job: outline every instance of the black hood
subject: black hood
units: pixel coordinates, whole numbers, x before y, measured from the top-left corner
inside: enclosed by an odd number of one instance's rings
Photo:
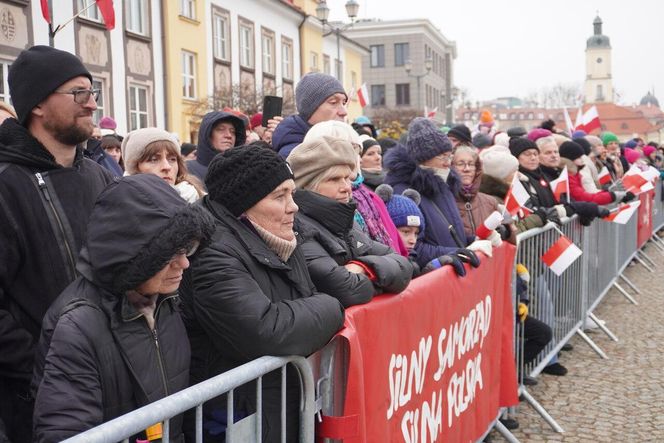
[[[136,174],[122,179],[108,186],[98,197],[89,220],[87,235],[76,268],[83,276],[97,285],[115,294],[120,294],[135,288],[159,272],[178,251],[188,248],[194,241],[199,240],[204,246],[209,240],[214,230],[214,222],[212,216],[200,206],[191,206],[178,196],[177,191],[162,179],[152,174]]]
[[[344,234],[352,229],[356,207],[356,203],[352,201],[348,203],[342,203],[312,191],[306,190],[298,190],[294,195],[294,201],[298,206],[301,213],[315,220],[335,235],[339,235]]]
[[[42,171],[63,168],[56,161],[52,154],[35,138],[22,126],[14,118],[8,118],[0,126],[0,162],[5,162],[15,164]],[[83,152],[78,146],[74,161],[74,166],[76,166],[83,160]]]
[[[234,114],[228,112],[214,111],[205,115],[201,123],[199,131],[196,159],[197,162],[207,167],[211,161],[219,152],[214,149],[210,142],[210,138],[211,132],[216,123],[223,120],[227,121],[235,126],[236,135],[235,146],[240,146],[245,144],[246,138],[246,131],[244,123],[242,119]]]

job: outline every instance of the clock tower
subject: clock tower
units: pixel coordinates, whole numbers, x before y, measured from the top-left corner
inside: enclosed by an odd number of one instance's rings
[[[585,103],[613,102],[613,91],[611,69],[611,49],[609,37],[602,34],[602,19],[598,16],[593,20],[594,34],[587,39],[586,51],[586,78],[584,87]]]

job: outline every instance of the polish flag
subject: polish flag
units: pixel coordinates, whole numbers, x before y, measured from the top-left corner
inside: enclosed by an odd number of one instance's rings
[[[498,211],[494,211],[476,230],[476,236],[480,239],[484,240],[488,238],[495,229],[501,224],[503,220],[503,216]]]
[[[572,123],[570,116],[566,107],[564,109],[564,117],[566,125],[568,129],[570,136],[574,131],[575,126]]]
[[[517,174],[515,174],[505,200],[505,205],[508,212],[514,216],[522,209],[529,213],[532,212],[524,206],[530,197],[528,193],[519,179]]]
[[[607,167],[605,165],[601,170],[598,175],[598,181],[601,187],[602,186],[612,182],[611,176],[609,171]]]
[[[115,25],[115,13],[113,4],[113,0],[96,0],[97,6],[102,15],[105,28],[110,31],[114,29]]]
[[[582,120],[583,113],[582,108],[580,105],[577,110],[574,127],[575,130],[582,130],[583,128],[583,118]]]
[[[603,220],[620,224],[626,224],[638,208],[641,202],[637,200],[636,201],[621,205],[617,208],[613,210],[609,216],[603,218]]]
[[[640,169],[633,165],[624,175],[622,179],[622,183],[625,190],[629,191],[636,194],[649,190],[647,184],[650,182],[645,178],[644,178]],[[646,189],[643,188],[645,184]]]
[[[438,110],[438,107],[435,107],[433,110],[429,111],[425,109],[426,117],[431,119],[435,118],[436,115]]]
[[[557,276],[560,276],[582,253],[581,249],[576,246],[570,239],[563,235],[545,252],[541,259]]]
[[[598,112],[596,106],[593,105],[582,115],[580,127],[575,128],[578,130],[583,130],[589,134],[596,129],[601,129],[601,124],[599,118]]]
[[[362,108],[366,107],[369,102],[369,95],[366,83],[363,83],[359,89],[357,90],[357,94],[360,104]]]
[[[568,175],[567,166],[565,166],[560,174],[558,178],[550,182],[550,186],[558,203],[562,202],[561,201],[561,195],[566,192],[568,202],[570,201],[569,180]]]
[[[52,22],[51,19],[49,9],[48,0],[40,0],[41,9],[43,17],[44,18],[46,22],[50,24]]]

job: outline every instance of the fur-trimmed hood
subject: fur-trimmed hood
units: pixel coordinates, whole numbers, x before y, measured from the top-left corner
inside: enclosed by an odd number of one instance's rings
[[[460,179],[454,170],[451,169],[446,183],[431,170],[423,168],[416,163],[409,155],[405,146],[398,145],[388,151],[384,160],[384,166],[388,171],[383,182],[392,186],[399,184],[404,184],[417,191],[423,196],[428,198],[432,198],[437,194],[443,192],[443,189],[448,188],[455,196],[460,188]]]
[[[496,197],[502,200],[504,200],[509,190],[510,185],[502,180],[486,174],[483,174],[481,179],[480,192]]]
[[[108,186],[100,195],[90,216],[87,235],[76,267],[83,277],[116,296],[135,288],[159,272],[178,251],[186,250],[197,240],[204,246],[214,233],[214,219],[203,207],[190,205],[180,198],[177,192],[162,179],[152,174],[136,174],[122,179]]]

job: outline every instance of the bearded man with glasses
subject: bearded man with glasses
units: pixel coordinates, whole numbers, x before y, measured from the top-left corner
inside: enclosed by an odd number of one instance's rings
[[[98,92],[91,88],[92,76],[78,58],[70,53],[45,46],[36,46],[21,52],[9,69],[8,83],[12,102],[18,118],[9,118],[0,125],[0,246],[0,388],[0,419],[4,424],[9,440],[16,443],[31,441],[32,398],[29,387],[32,374],[34,348],[39,336],[43,317],[52,302],[77,275],[75,266],[90,214],[97,196],[112,179],[109,173],[96,163],[84,157],[77,145],[90,138],[93,130],[92,114],[95,110]]]

